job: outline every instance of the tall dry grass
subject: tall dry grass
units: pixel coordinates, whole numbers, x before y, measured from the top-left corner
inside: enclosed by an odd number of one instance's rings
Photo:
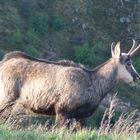
[[[114,118],[115,112],[115,108],[117,105],[116,95],[114,95],[111,101],[110,106],[110,107],[105,110],[101,123],[101,124],[99,128],[98,135],[112,135],[117,137],[117,138],[126,136],[124,137],[130,136],[139,135],[140,127],[140,117],[137,116],[137,110],[131,111],[133,112],[122,113],[119,117],[115,122],[113,125],[112,120],[113,116]]]
[[[66,128],[61,128],[59,129],[53,125],[48,127],[48,122],[44,125],[38,124],[34,124],[29,126],[25,128],[20,128],[15,121],[15,125],[10,125],[7,124],[0,126],[0,140],[6,140],[10,138],[10,139],[17,140],[27,140],[31,139],[31,138],[36,140],[45,139],[72,140],[78,139],[79,140],[89,140],[93,139],[100,140],[139,140],[140,138],[139,132],[140,130],[140,118],[137,117],[137,111],[135,110],[131,112],[123,113],[121,114],[117,120],[113,123],[112,124],[112,120],[115,114],[115,109],[117,105],[116,94],[112,99],[109,108],[105,110],[99,129],[93,129],[85,128],[80,131],[76,132],[73,132],[73,128],[74,126],[70,127],[72,128],[71,130],[67,130]],[[12,126],[16,126],[17,127]]]

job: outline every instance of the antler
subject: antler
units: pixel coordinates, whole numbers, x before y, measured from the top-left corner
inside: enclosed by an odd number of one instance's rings
[[[134,50],[137,44],[135,40],[133,38],[133,44],[131,48],[128,53],[128,55],[131,55],[132,51]]]
[[[139,46],[135,48],[129,55],[132,57],[139,51],[140,47],[140,45],[137,45]]]

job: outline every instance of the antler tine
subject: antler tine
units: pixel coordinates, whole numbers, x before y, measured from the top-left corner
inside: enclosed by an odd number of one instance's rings
[[[140,45],[137,45],[139,46],[135,48],[130,54],[131,58],[132,57],[139,51],[140,47]]]
[[[135,40],[133,38],[133,44],[131,48],[128,53],[129,56],[134,49],[135,49],[136,45],[137,44]]]

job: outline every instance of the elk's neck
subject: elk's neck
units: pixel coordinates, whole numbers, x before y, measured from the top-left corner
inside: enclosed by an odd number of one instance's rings
[[[113,59],[110,59],[110,60],[101,65],[96,68],[92,75],[92,79],[95,89],[96,94],[97,94],[101,97],[103,97],[115,87],[117,82],[117,77],[116,79],[118,69],[116,64]]]

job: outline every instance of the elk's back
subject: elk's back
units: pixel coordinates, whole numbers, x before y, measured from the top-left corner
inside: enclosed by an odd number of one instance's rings
[[[0,69],[0,76],[1,100],[7,100],[7,102],[15,100],[17,100],[23,104],[26,107],[37,112],[37,111],[42,110],[47,114],[47,110],[51,108],[53,108],[58,105],[66,107],[69,110],[78,106],[80,105],[78,104],[83,104],[83,101],[86,101],[85,94],[86,91],[88,86],[89,78],[87,77],[87,73],[83,70],[79,68],[73,67],[67,67],[59,65],[49,64],[48,64],[41,62],[37,62],[22,58],[13,58],[6,61],[5,61],[1,64]]]

